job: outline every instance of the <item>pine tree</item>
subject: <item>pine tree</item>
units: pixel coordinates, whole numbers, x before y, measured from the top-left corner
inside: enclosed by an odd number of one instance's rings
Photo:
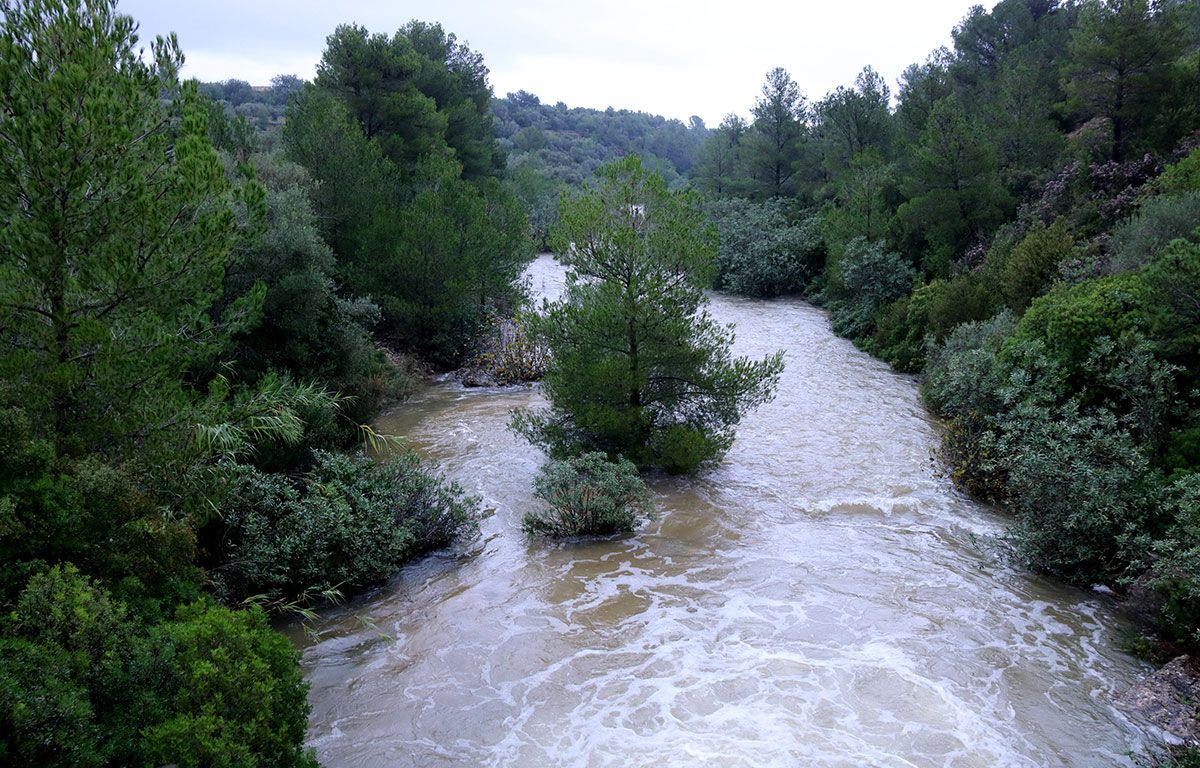
[[[635,156],[600,167],[596,186],[585,189],[577,200],[563,202],[554,248],[569,269],[567,296],[536,322],[537,332],[549,345],[552,362],[543,383],[551,408],[518,413],[513,428],[557,457],[596,450],[627,457],[639,465],[686,473],[719,460],[733,441],[735,425],[747,411],[771,398],[783,365],[780,354],[757,361],[732,356],[733,328],[717,324],[704,308],[716,246],[715,234],[687,192],[668,192],[661,176],[646,173]]]
[[[117,13],[112,0],[33,0],[21,3],[4,2],[0,50],[0,327],[7,344],[0,354],[0,373],[10,386],[0,396],[27,409],[43,435],[52,435],[62,450],[83,451],[146,438],[171,420],[170,405],[183,392],[182,371],[224,344],[230,326],[210,321],[207,310],[220,291],[225,263],[237,235],[230,185],[207,135],[207,106],[192,84],[180,85],[177,75],[182,59],[175,37],[153,41],[149,57],[142,57],[133,20]],[[229,318],[249,313],[261,292],[231,306]]]

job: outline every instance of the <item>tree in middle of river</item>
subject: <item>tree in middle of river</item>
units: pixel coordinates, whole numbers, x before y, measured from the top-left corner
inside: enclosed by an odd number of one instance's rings
[[[719,460],[731,445],[737,423],[750,410],[772,398],[783,367],[781,352],[756,361],[732,355],[733,327],[717,323],[707,311],[703,288],[710,284],[717,239],[690,193],[669,191],[660,175],[645,172],[638,158],[632,157],[600,167],[596,184],[563,204],[554,238],[556,253],[569,270],[566,296],[535,321],[536,332],[548,345],[552,361],[543,383],[551,408],[516,412],[513,429],[558,457],[596,450],[670,472],[691,472]]]

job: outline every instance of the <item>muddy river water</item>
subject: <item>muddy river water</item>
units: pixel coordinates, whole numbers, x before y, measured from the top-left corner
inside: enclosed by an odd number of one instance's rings
[[[916,384],[834,336],[823,313],[799,301],[714,297],[711,310],[718,319],[737,324],[737,351],[756,357],[783,348],[787,365],[776,399],[744,419],[733,448],[719,468],[699,478],[651,478],[658,518],[633,537],[560,545],[525,538],[519,520],[534,503],[531,479],[544,457],[505,429],[511,408],[541,401],[536,388],[466,390],[454,382],[435,382],[379,421],[378,429],[404,437],[484,502],[485,515],[477,539],[406,568],[383,590],[323,613],[310,638],[296,632],[311,690],[310,744],[330,768],[366,766],[1074,766],[1131,765],[1123,755],[1139,745],[1139,731],[1111,704],[1145,669],[1118,648],[1122,622],[1099,596],[1035,577],[1006,562],[995,542],[1005,518],[955,492],[930,460],[938,429],[920,403]],[[553,296],[561,287],[562,269],[545,255],[530,268],[533,291]]]

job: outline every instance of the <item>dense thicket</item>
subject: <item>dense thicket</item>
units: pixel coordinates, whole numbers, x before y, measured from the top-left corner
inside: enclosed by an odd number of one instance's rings
[[[449,359],[467,345],[484,312],[519,295],[513,284],[527,251],[523,211],[493,176],[501,163],[487,111],[490,97],[481,60],[436,27],[412,23],[386,49],[402,58],[434,126],[418,140],[389,123],[367,137],[360,116],[326,73],[320,88],[278,78],[273,105],[290,104],[289,148],[280,148],[278,126],[251,123],[238,107],[253,97],[227,82],[217,104],[177,76],[183,59],[174,38],[155,40],[143,55],[133,20],[116,12],[113,0],[32,0],[0,4],[0,391],[0,762],[15,766],[313,766],[303,744],[308,707],[294,649],[267,625],[266,612],[382,581],[406,561],[472,530],[476,501],[409,454],[378,463],[353,450],[382,402],[403,393],[408,377],[376,346],[375,333]],[[339,52],[356,41],[354,27],[334,34],[326,69],[346,65]],[[353,76],[380,74],[366,65]]]
[[[391,36],[372,34],[358,26],[341,26],[331,35],[315,81],[293,97],[282,134],[287,156],[307,169],[315,183],[311,199],[338,266],[338,276],[355,295],[369,296],[382,312],[378,332],[393,343],[447,367],[462,363],[490,313],[510,310],[520,298],[516,282],[531,253],[527,218],[516,196],[498,177],[505,153],[494,137],[487,72],[480,56],[435,25],[412,22]]]
[[[692,172],[692,184],[725,201],[711,208],[723,234],[717,288],[762,295],[763,283],[736,276],[789,274],[780,265],[779,233],[816,222],[824,263],[787,282],[829,306],[834,329],[904,371],[926,372],[925,397],[948,422],[944,450],[957,482],[981,497],[1006,505],[1016,515],[1011,539],[1026,563],[1077,583],[1121,585],[1158,594],[1159,638],[1169,645],[1200,648],[1195,478],[1200,467],[1198,266],[1200,233],[1200,11],[1194,2],[1004,0],[989,11],[978,6],[954,29],[953,44],[903,72],[894,108],[887,88],[869,67],[850,85],[810,104],[782,70],[771,71],[749,121],[732,114],[708,139]],[[731,214],[769,203],[758,218],[759,238],[748,237]]]

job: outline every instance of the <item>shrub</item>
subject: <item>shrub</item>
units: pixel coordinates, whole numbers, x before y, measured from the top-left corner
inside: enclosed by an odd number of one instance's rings
[[[1154,505],[1154,482],[1147,456],[1113,414],[1104,410],[1083,414],[1073,402],[1057,409],[1026,401],[1004,415],[1004,427],[996,439],[994,461],[1006,474],[1003,502],[1018,516],[1012,532],[1020,554],[1033,567],[1075,583],[1084,584],[1117,578],[1128,566],[1128,553],[1123,550],[1122,541],[1133,532],[1145,528]]]
[[[0,762],[10,766],[90,766],[146,764],[139,733],[142,726],[164,716],[167,692],[161,681],[168,669],[156,644],[127,615],[124,605],[68,564],[34,576],[20,596],[0,639]]]
[[[1153,262],[1172,240],[1184,238],[1200,239],[1200,190],[1177,194],[1155,197],[1143,204],[1135,217],[1116,229],[1110,238],[1109,245],[1114,271],[1131,271]]]
[[[955,329],[943,344],[934,346],[928,354],[922,393],[926,404],[936,413],[945,417],[955,417],[973,412],[992,413],[998,406],[998,392],[1003,383],[1003,376],[996,364],[997,357],[1005,341],[1016,327],[1016,321],[1011,312],[1006,310],[984,322],[966,323]]]
[[[1192,474],[1180,478],[1168,487],[1162,512],[1169,525],[1166,535],[1153,545],[1154,564],[1151,570],[1151,584],[1166,597],[1160,621],[1163,630],[1171,639],[1185,643],[1193,649],[1200,649],[1200,474]]]
[[[886,250],[883,241],[869,243],[862,238],[856,238],[848,243],[840,262],[842,289],[830,304],[833,330],[840,335],[853,339],[862,339],[872,332],[876,312],[885,305],[910,294],[917,271],[897,253]]]
[[[1157,342],[1163,354],[1187,370],[1193,384],[1200,369],[1200,243],[1180,239],[1170,243],[1155,262],[1143,270],[1141,277],[1151,292],[1152,299],[1145,310],[1149,317],[1149,333]]]
[[[1176,163],[1166,168],[1156,181],[1156,185],[1159,191],[1164,194],[1171,194],[1196,191],[1200,191],[1200,148],[1196,148]]]
[[[309,709],[306,699],[307,687],[298,665],[298,655],[287,639],[269,627],[264,613],[257,608],[239,611],[198,603],[180,609],[176,620],[160,629],[161,638],[171,648],[173,672],[166,684],[175,691],[171,702],[172,716],[145,729],[146,752],[154,766],[171,764],[184,768],[317,768],[315,757],[303,747]]]
[[[0,599],[13,599],[33,575],[56,563],[72,562],[92,575],[115,582],[123,577],[149,586],[160,598],[182,593],[194,599],[192,585],[200,575],[192,565],[195,537],[185,521],[161,513],[130,475],[128,467],[112,466],[96,455],[73,461],[57,458],[50,442],[35,437],[28,415],[20,409],[0,409],[0,499],[8,499],[8,513],[0,517]]]
[[[306,690],[295,652],[286,638],[270,629],[259,608],[236,612],[201,602],[180,609],[173,621],[155,626],[140,624],[111,594],[67,564],[32,577],[0,634],[0,761],[11,767],[175,765],[182,767],[315,768],[316,762],[303,746],[308,714]]]
[[[603,453],[593,452],[560,461],[551,461],[544,465],[535,481],[535,495],[549,505],[545,510],[526,513],[522,526],[527,533],[554,536],[601,535],[631,531],[642,520],[652,516],[653,508],[650,493],[631,462],[623,458],[611,463]]]
[[[298,480],[267,474],[248,467],[236,467],[230,493],[224,502],[226,561],[213,576],[228,600],[261,593],[273,599],[297,597],[306,592],[358,588],[382,581],[413,557],[448,544],[474,526],[476,499],[464,495],[462,488],[431,473],[413,453],[405,453],[378,464],[367,457],[315,452],[316,464],[308,475]]]
[[[902,298],[883,308],[877,313],[875,330],[866,349],[888,363],[897,370],[910,373],[918,373],[924,366],[923,336],[927,311],[921,299],[929,295],[920,288],[912,296]]]
[[[1050,408],[1058,404],[1066,391],[1066,380],[1061,367],[1047,355],[1040,341],[1028,341],[1008,346],[1003,329],[1011,326],[1011,318],[1006,314],[995,320],[995,326],[964,326],[961,336],[941,354],[934,353],[932,381],[926,384],[926,398],[934,409],[954,415],[943,437],[939,456],[951,467],[955,483],[977,497],[1003,504],[1008,470],[1005,455],[998,444],[1000,434],[1010,423],[1010,412],[1020,406]],[[994,352],[998,344],[1004,354]]]
[[[1005,260],[1000,280],[1008,306],[1019,312],[1028,307],[1032,300],[1042,294],[1050,280],[1058,271],[1058,265],[1070,256],[1074,242],[1064,219],[1059,218],[1049,228],[1039,221],[1035,222],[1023,240],[1015,246]]]
[[[1076,371],[1091,352],[1097,340],[1103,337],[1115,339],[1136,327],[1146,316],[1147,288],[1139,275],[1117,275],[1070,286],[1062,286],[1035,300],[1022,318],[1013,336],[1014,341],[1038,339],[1044,343],[1048,353],[1072,371]]]
[[[751,296],[774,296],[801,292],[821,267],[824,251],[817,219],[811,218],[793,224],[787,220],[784,201],[776,200],[756,203],[745,200],[728,200],[713,204],[712,215],[717,225],[720,243],[715,265],[714,285],[716,289]]]
[[[934,280],[926,289],[929,293],[926,303],[927,309],[926,334],[940,341],[962,323],[983,321],[994,315],[1003,306],[998,291],[978,274],[966,273],[947,281]]]

